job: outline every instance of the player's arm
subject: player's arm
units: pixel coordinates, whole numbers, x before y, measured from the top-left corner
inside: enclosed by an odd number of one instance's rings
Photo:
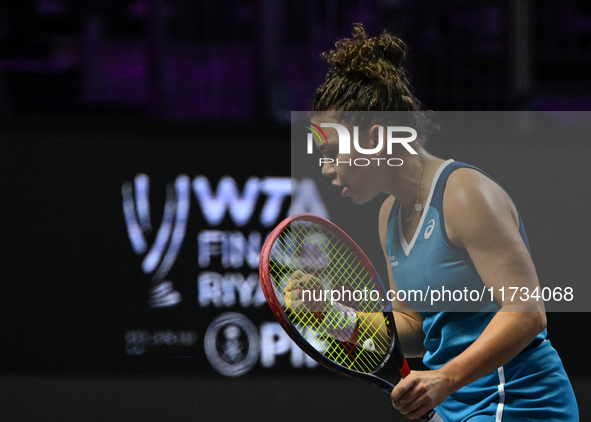
[[[408,305],[398,302],[392,304],[395,310],[394,314],[396,326],[404,354],[408,358],[424,356],[425,350],[423,343],[424,339],[424,334],[422,328],[422,318],[420,314],[412,309]],[[379,233],[382,249],[387,263],[390,262],[386,247],[386,242],[388,218],[396,198],[389,196],[384,202],[381,207],[379,215]],[[389,267],[388,272],[389,286],[385,287],[397,292],[394,278]]]
[[[481,173],[468,169],[459,169],[451,175],[448,181],[443,203],[447,232],[451,241],[458,246],[466,249],[485,285],[493,288],[501,308],[477,340],[462,353],[438,370],[424,372],[416,371],[399,383],[391,394],[395,407],[410,418],[418,417],[421,413],[442,403],[449,394],[504,365],[524,349],[546,326],[546,321],[543,303],[534,300],[525,302],[518,300],[511,303],[509,294],[504,298],[497,296],[501,287],[525,287],[532,291],[539,286],[537,275],[531,258],[518,229],[519,222],[516,210],[507,194],[495,183]]]
[[[500,294],[501,287],[508,292],[515,288],[525,287],[530,293],[539,288],[539,282],[533,262],[519,231],[519,221],[517,212],[510,199],[503,189],[481,173],[468,169],[458,170],[457,178],[450,178],[451,186],[450,197],[443,200],[450,210],[450,241],[467,250],[479,274],[487,288],[493,288],[496,300],[500,303],[501,309],[491,321],[480,337],[462,354],[443,371],[450,375],[454,388],[459,388],[483,376],[505,364],[523,350],[546,326],[546,319],[543,301],[532,299],[524,301],[522,295],[516,295],[512,300],[512,295],[505,294],[503,298]]]

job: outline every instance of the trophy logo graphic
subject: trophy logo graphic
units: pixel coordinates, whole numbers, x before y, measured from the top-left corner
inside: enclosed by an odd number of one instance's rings
[[[149,304],[153,308],[174,306],[182,302],[182,296],[174,287],[173,283],[166,278],[177,257],[185,236],[190,206],[191,181],[187,175],[179,175],[173,184],[169,183],[166,188],[166,197],[162,219],[155,236],[151,236],[153,231],[150,217],[149,184],[149,176],[140,173],[136,175],[133,183],[127,181],[123,183],[122,188],[123,209],[128,235],[133,249],[136,254],[144,256],[141,266],[143,273],[151,275],[151,282]]]

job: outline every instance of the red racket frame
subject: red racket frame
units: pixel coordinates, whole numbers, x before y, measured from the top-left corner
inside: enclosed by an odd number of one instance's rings
[[[384,316],[389,322],[389,326],[392,331],[392,340],[388,350],[379,366],[369,373],[359,372],[333,362],[309,344],[288,318],[276,295],[269,270],[269,261],[272,248],[276,240],[285,229],[295,221],[305,221],[320,225],[349,246],[351,251],[355,253],[360,262],[371,275],[377,286],[385,293],[383,284],[370,260],[354,241],[343,231],[331,222],[321,217],[311,214],[299,214],[285,219],[272,231],[264,245],[261,252],[259,270],[263,292],[272,311],[278,321],[286,332],[298,346],[317,362],[331,370],[375,385],[390,395],[394,386],[389,382],[374,375],[382,369],[392,357],[401,376],[405,377],[410,373],[410,369],[401,349],[392,311],[383,311]]]

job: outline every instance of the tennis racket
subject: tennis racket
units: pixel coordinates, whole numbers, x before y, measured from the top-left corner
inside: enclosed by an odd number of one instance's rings
[[[410,369],[403,355],[395,325],[394,316],[382,282],[369,259],[348,235],[328,220],[311,214],[299,214],[283,220],[272,232],[262,248],[259,269],[263,292],[276,318],[287,333],[301,349],[320,364],[333,371],[373,384],[389,395],[395,386],[376,375],[391,359],[395,364],[402,378],[410,374]],[[432,409],[420,420],[436,422],[443,420]]]

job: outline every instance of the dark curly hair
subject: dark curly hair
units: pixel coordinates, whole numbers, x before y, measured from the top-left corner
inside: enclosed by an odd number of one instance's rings
[[[420,103],[414,96],[402,65],[404,60],[406,47],[402,40],[385,32],[376,37],[369,37],[362,24],[354,24],[353,38],[336,41],[335,49],[321,55],[329,62],[330,68],[323,82],[314,95],[310,109],[311,115],[317,115],[327,111],[338,120],[353,122],[357,125],[366,126],[373,122],[374,113],[360,114],[355,112],[396,112],[381,115],[382,124],[395,125],[402,124],[417,128],[419,144],[424,145],[428,133],[436,129],[422,109]]]
[[[369,38],[362,24],[354,24],[353,38],[339,40],[335,45],[335,49],[322,54],[331,67],[322,84],[314,95],[310,111],[338,110],[343,111],[419,111],[421,106],[411,91],[410,85],[401,64],[405,57],[405,45],[402,40],[385,32],[377,37]]]

